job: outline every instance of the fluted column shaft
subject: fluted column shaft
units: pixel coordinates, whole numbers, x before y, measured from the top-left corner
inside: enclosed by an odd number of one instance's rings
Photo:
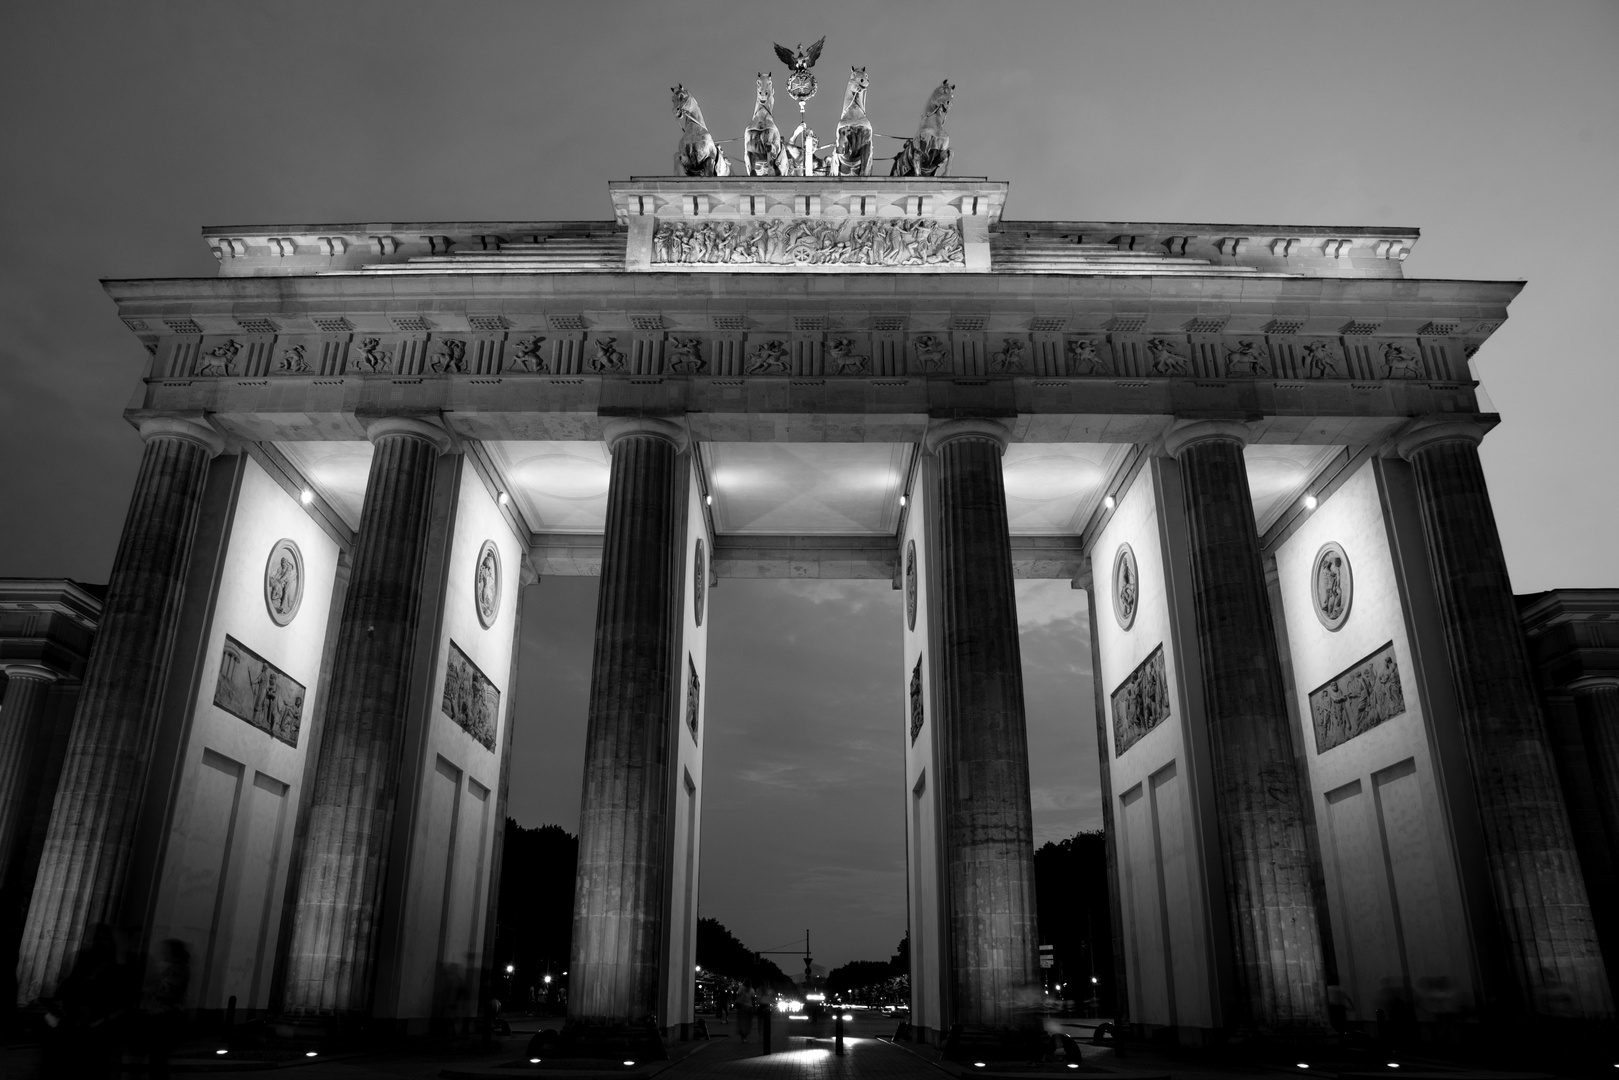
[[[956,1020],[969,1029],[1020,1028],[1037,1019],[1027,1011],[1027,993],[1039,987],[1032,820],[1022,673],[1008,523],[1001,464],[1004,443],[991,435],[968,433],[936,441],[939,485],[940,680],[947,770],[943,791]]]
[[[570,1023],[611,1026],[637,1023],[656,1013],[659,997],[661,928],[665,880],[669,726],[672,696],[672,637],[676,628],[681,492],[676,439],[656,428],[635,427],[610,439],[612,459],[588,715],[568,1009]]]
[[[1599,944],[1529,660],[1476,444],[1481,433],[1459,426],[1419,433],[1401,448],[1415,474],[1424,531],[1482,826],[1494,892],[1524,1008],[1535,1015],[1599,1018],[1613,1014]]]
[[[109,584],[55,798],[19,952],[18,1002],[51,996],[96,923],[112,923],[126,878],[141,791],[149,761],[209,462],[222,446],[217,435],[198,423],[148,420],[141,430],[147,440]]]
[[[1619,860],[1619,685],[1611,681],[1575,687],[1574,700],[1588,763],[1609,845]]]
[[[1325,1027],[1324,972],[1304,813],[1304,796],[1290,738],[1285,692],[1244,459],[1244,434],[1213,427],[1186,430],[1175,449],[1182,475],[1197,641],[1200,654],[1217,818],[1238,989],[1236,1027]]]
[[[35,767],[44,708],[50,686],[58,679],[56,673],[41,665],[6,665],[7,682],[3,701],[0,705],[0,884],[4,883],[19,836],[28,825],[28,770]]]
[[[298,1015],[367,1013],[371,1007],[377,923],[386,871],[386,857],[416,643],[436,462],[448,443],[442,432],[412,420],[374,422],[368,432],[374,446],[350,584],[343,608],[301,862],[283,1000],[284,1011]]]

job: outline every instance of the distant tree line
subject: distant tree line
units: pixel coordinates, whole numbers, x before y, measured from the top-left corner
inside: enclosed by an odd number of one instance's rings
[[[1101,830],[1084,831],[1064,840],[1043,844],[1035,853],[1037,915],[1042,944],[1053,945],[1054,967],[1044,972],[1047,986],[1054,991],[1058,984],[1067,984],[1060,995],[1082,1005],[1091,992],[1090,977],[1095,976],[1102,1014],[1112,1015],[1116,992],[1105,835]]]
[[[785,995],[799,992],[796,983],[783,972],[775,962],[760,956],[741,942],[715,918],[700,918],[697,925],[696,962],[705,972],[714,973],[736,981],[770,989]]]
[[[573,909],[578,849],[578,838],[555,824],[523,829],[510,817],[506,818],[497,912],[494,995],[515,1005],[530,1001],[529,988],[536,989],[535,1000],[544,1000],[545,974],[553,975],[553,986],[561,987],[571,954]],[[509,988],[504,974],[507,963],[515,967]]]
[[[886,961],[853,961],[833,969],[825,979],[825,991],[829,996],[856,1003],[871,1005],[894,1004],[909,1001],[910,942],[907,934],[899,943],[894,955]]]

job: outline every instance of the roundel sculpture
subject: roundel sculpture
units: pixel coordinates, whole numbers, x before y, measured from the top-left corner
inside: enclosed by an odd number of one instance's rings
[[[1112,597],[1115,614],[1121,628],[1127,631],[1132,628],[1139,601],[1139,574],[1132,548],[1127,543],[1120,546],[1115,557],[1112,574]]]
[[[908,541],[905,567],[905,586],[908,629],[914,632],[917,612],[918,595],[915,541]]]
[[[1317,553],[1312,564],[1312,605],[1317,617],[1328,631],[1336,631],[1344,625],[1349,615],[1353,597],[1353,581],[1351,567],[1343,548],[1337,542],[1327,542]]]
[[[699,628],[703,625],[706,595],[706,569],[704,539],[698,538],[695,551],[693,575],[693,603],[695,623]]]
[[[481,625],[487,629],[492,625],[498,614],[501,592],[501,571],[498,550],[493,540],[487,540],[481,548],[475,570],[474,594],[475,604]]]
[[[286,626],[295,617],[301,604],[304,581],[304,568],[300,549],[294,540],[284,538],[273,544],[266,566],[264,581],[264,594],[269,615],[277,626]]]

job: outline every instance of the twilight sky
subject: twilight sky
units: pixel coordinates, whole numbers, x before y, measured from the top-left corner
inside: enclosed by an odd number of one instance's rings
[[[769,46],[828,36],[811,123],[829,135],[848,64],[869,67],[869,109],[879,133],[910,134],[929,89],[945,76],[959,85],[949,123],[957,173],[1011,180],[1008,218],[1420,226],[1425,236],[1404,267],[1409,277],[1529,279],[1506,324],[1474,360],[1503,423],[1482,449],[1516,589],[1619,585],[1612,478],[1619,365],[1605,326],[1619,289],[1610,240],[1619,233],[1619,6],[1610,2],[1197,3],[420,3],[9,3],[0,14],[0,422],[0,574],[106,580],[141,448],[121,414],[148,359],[100,289],[97,278],[213,276],[217,266],[197,233],[203,225],[303,222],[607,218],[609,179],[666,172],[678,136],[667,88],[683,81],[720,139],[741,134],[757,69],[782,71]],[[811,926],[819,961],[885,957],[903,932],[898,597],[883,583],[790,584],[726,581],[714,593],[702,906],[758,949],[794,939]],[[525,823],[575,826],[595,582],[552,578],[527,595],[513,812]],[[1056,838],[1098,822],[1083,595],[1060,583],[1027,583],[1019,595],[1040,837]]]

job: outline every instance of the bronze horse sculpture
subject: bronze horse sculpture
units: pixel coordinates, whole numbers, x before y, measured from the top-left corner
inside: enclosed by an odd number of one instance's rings
[[[932,92],[923,113],[916,136],[906,141],[900,153],[895,157],[891,176],[942,176],[946,174],[951,154],[948,134],[944,129],[943,120],[952,102],[955,85],[945,80]]]
[[[788,175],[788,159],[780,131],[773,118],[774,96],[773,80],[770,73],[758,73],[756,84],[756,102],[752,118],[744,133],[745,161],[749,175]]]
[[[729,163],[714,141],[705,123],[698,102],[681,84],[672,88],[673,111],[682,123],[682,137],[675,155],[675,174],[686,176],[729,176]]]
[[[837,173],[847,175],[869,175],[872,156],[872,127],[866,112],[866,96],[869,85],[866,69],[851,67],[851,73],[844,96],[843,111],[837,126],[834,147]]]

